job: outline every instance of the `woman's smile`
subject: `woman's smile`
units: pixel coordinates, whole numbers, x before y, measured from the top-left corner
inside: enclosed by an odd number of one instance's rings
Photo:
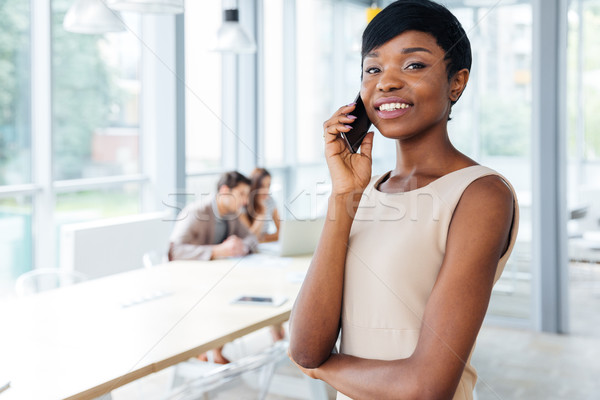
[[[375,108],[378,116],[382,119],[392,119],[397,118],[407,113],[413,105],[406,100],[398,97],[386,97],[378,100],[373,104]]]

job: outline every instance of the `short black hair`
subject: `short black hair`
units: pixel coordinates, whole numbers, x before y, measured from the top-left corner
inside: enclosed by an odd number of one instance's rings
[[[237,171],[224,172],[221,176],[217,184],[217,190],[219,190],[222,186],[226,186],[230,189],[232,189],[240,184],[245,184],[250,186],[251,182],[247,177]]]
[[[370,22],[363,33],[362,42],[362,59],[373,50],[406,31],[413,30],[430,34],[436,39],[437,43],[445,52],[445,59],[450,61],[447,66],[448,80],[452,78],[455,73],[465,68],[470,71],[472,60],[471,46],[468,38],[462,26],[456,17],[444,6],[429,0],[398,0],[389,5],[376,15],[374,19]]]

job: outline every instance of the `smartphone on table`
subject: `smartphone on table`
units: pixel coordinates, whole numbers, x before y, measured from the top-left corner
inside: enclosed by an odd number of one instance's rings
[[[364,138],[369,131],[372,124],[368,117],[365,106],[359,94],[354,101],[356,104],[355,108],[350,114],[357,117],[353,122],[349,124],[353,128],[348,132],[342,132],[341,135],[352,153],[356,153],[358,150]]]
[[[233,304],[248,304],[278,307],[283,304],[287,301],[287,297],[283,296],[272,296],[250,295],[241,295],[232,301]]]

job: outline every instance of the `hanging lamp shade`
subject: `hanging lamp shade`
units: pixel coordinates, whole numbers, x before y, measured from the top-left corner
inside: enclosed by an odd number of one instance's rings
[[[228,9],[224,11],[224,21],[217,34],[217,42],[214,50],[225,53],[252,53],[256,52],[256,45],[254,41],[245,31],[239,22],[239,13],[238,9]]]
[[[76,0],[66,14],[63,21],[63,28],[67,31],[76,33],[91,34],[100,34],[110,32],[115,32],[124,31],[125,27],[122,22],[121,17],[119,13],[108,8],[102,0]]]
[[[126,11],[142,13],[169,14],[179,14],[184,12],[184,0],[108,0],[107,4],[111,9],[121,11]]]

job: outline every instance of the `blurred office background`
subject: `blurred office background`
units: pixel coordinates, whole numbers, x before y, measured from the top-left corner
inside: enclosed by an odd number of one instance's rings
[[[212,191],[220,173],[235,168],[247,174],[257,165],[273,172],[273,195],[288,218],[316,216],[326,202],[329,180],[322,154],[322,123],[336,108],[353,100],[360,85],[360,39],[372,1],[346,0],[186,0],[183,15],[121,13],[124,31],[89,35],[65,31],[62,21],[74,0],[0,0],[0,285],[2,296],[11,296],[15,278],[33,268],[61,267],[61,227],[69,224],[158,211],[175,212],[186,203]],[[469,156],[505,175],[517,189],[521,210],[520,231],[515,251],[494,291],[486,323],[527,330],[576,335],[597,335],[600,330],[600,279],[600,0],[442,0],[460,18],[472,43],[474,60],[468,89],[453,110],[449,129],[455,145]],[[224,8],[239,7],[240,22],[257,42],[257,52],[248,54],[224,54],[213,51]],[[379,135],[374,142],[374,174],[393,168],[395,153],[393,144]]]

